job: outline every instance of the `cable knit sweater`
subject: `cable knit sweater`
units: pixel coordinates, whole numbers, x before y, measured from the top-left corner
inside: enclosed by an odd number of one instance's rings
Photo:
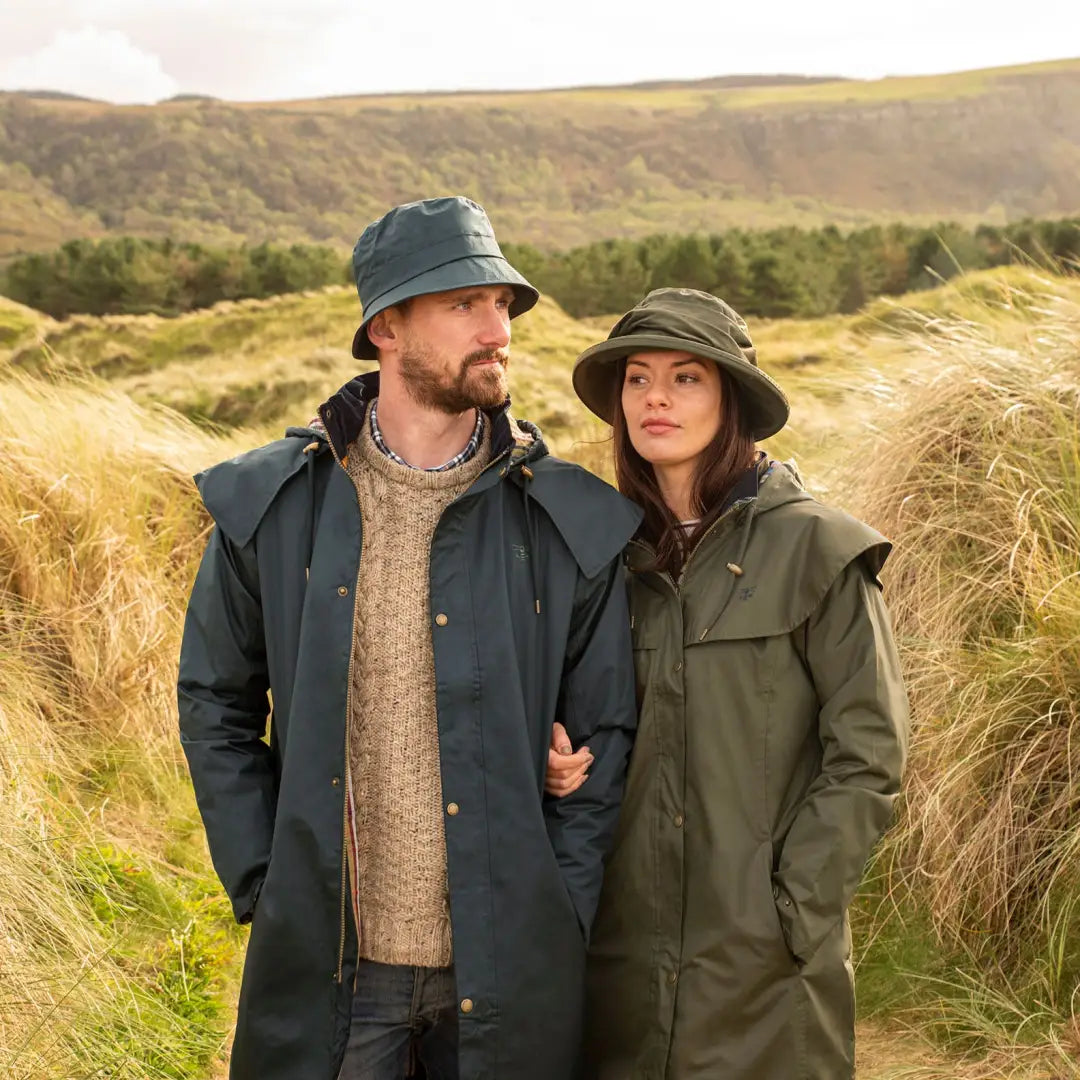
[[[472,484],[491,458],[488,433],[474,458],[446,472],[421,471],[395,462],[376,446],[367,422],[350,448],[345,464],[358,492],[363,525],[362,551],[357,589],[348,744],[352,807],[352,885],[362,959],[397,965],[446,966],[452,961],[434,666],[429,599],[429,553],[434,531],[443,510]]]

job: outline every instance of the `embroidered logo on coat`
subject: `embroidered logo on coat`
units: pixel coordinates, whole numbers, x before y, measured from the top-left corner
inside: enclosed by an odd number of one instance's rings
[[[747,586],[749,587],[744,587],[739,590],[739,598],[744,601],[749,600],[754,594],[756,590],[756,586]]]

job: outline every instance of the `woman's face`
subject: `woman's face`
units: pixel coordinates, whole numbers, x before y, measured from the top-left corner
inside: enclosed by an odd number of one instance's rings
[[[721,378],[716,364],[681,351],[651,352],[629,354],[620,398],[630,440],[639,455],[653,465],[667,468],[693,465],[719,431],[721,412]]]

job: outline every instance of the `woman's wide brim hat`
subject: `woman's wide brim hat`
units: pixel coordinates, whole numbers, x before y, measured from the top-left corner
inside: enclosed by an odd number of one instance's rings
[[[375,359],[378,353],[367,333],[368,324],[379,312],[416,296],[479,286],[506,285],[515,295],[508,311],[511,319],[535,306],[540,293],[507,261],[497,242],[491,223],[482,207],[461,195],[424,200],[395,207],[366,228],[354,247],[352,266],[364,318],[353,339],[353,357],[360,359]]]
[[[607,339],[584,351],[573,368],[573,385],[578,396],[593,413],[611,425],[618,400],[616,389],[620,381],[621,361],[633,353],[657,351],[681,351],[712,361],[731,376],[738,388],[741,403],[748,414],[755,439],[765,439],[785,427],[790,411],[788,400],[779,386],[758,367],[756,353],[744,320],[727,303],[710,293],[680,288],[655,289],[616,322]]]

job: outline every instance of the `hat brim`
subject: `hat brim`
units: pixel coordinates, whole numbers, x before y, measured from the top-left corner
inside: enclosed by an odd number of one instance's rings
[[[609,424],[613,424],[614,392],[619,372],[618,361],[633,353],[653,351],[683,351],[713,361],[727,372],[737,383],[745,406],[749,410],[751,425],[755,439],[765,439],[781,430],[789,418],[790,408],[786,395],[770,377],[744,359],[695,341],[659,334],[632,334],[606,340],[585,350],[575,363],[572,378],[575,391],[582,402],[597,416]]]
[[[377,358],[377,350],[368,337],[367,328],[370,322],[379,312],[413,297],[477,286],[506,285],[513,289],[514,297],[509,310],[510,317],[515,318],[532,308],[539,298],[539,292],[504,258],[492,255],[474,255],[455,260],[425,272],[396,286],[373,301],[363,313],[363,321],[354,336],[352,351],[354,358],[372,360]]]

